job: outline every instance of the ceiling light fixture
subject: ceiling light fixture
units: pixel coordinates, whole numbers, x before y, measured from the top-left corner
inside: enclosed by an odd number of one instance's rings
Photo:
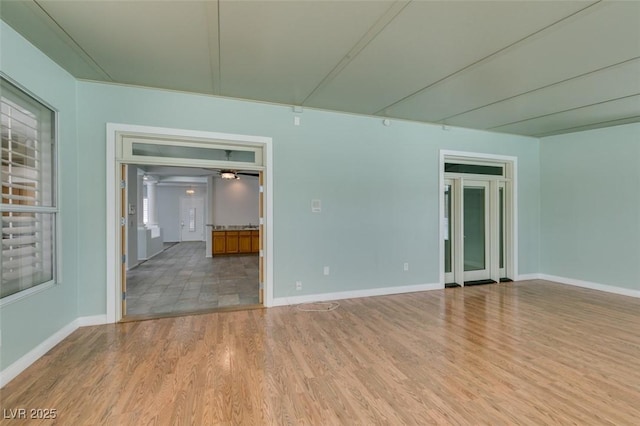
[[[187,189],[186,192],[189,195],[191,195],[195,194],[195,190],[191,189]]]
[[[221,178],[224,179],[239,179],[235,171],[231,170],[221,170],[220,173]]]

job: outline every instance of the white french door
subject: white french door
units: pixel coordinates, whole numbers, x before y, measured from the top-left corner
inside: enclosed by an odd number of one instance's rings
[[[444,220],[443,224],[444,244],[444,261],[445,283],[456,283],[463,286],[465,282],[485,280],[497,281],[506,276],[507,236],[506,217],[507,195],[505,182],[497,179],[483,179],[476,176],[470,179],[463,177],[451,177],[444,180]]]
[[[444,250],[444,277],[445,283],[454,283],[455,281],[453,268],[454,246],[453,242],[454,238],[453,231],[454,231],[453,220],[454,198],[453,200],[453,179],[446,179],[444,183],[444,215],[443,220]]]
[[[464,282],[490,279],[491,247],[491,240],[489,188],[489,182],[464,180],[462,187],[463,192],[461,209],[462,219],[463,254],[462,261]]]

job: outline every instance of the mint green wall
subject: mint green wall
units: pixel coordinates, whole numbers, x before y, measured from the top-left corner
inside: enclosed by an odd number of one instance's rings
[[[542,195],[541,238],[541,271],[546,274],[632,289],[640,289],[640,163],[640,123],[543,138],[541,142],[541,191]]]
[[[56,109],[58,114],[59,172],[59,217],[62,234],[61,249],[62,269],[62,280],[58,285],[8,305],[1,308],[0,317],[2,333],[2,345],[0,351],[0,370],[5,368],[76,318],[78,313],[77,304],[77,236],[78,200],[77,196],[78,180],[77,170],[76,109],[76,80],[31,45],[4,23],[0,21],[0,68],[4,74]]]
[[[105,173],[105,124],[109,122],[267,136],[274,139],[274,258],[275,296],[279,297],[407,285],[435,283],[439,282],[438,227],[438,172],[439,148],[519,156],[519,194],[520,273],[536,273],[539,267],[539,144],[537,139],[454,128],[446,131],[437,126],[395,120],[390,127],[382,126],[382,119],[306,109],[301,115],[301,127],[293,126],[293,113],[290,107],[157,90],[88,82],[78,82],[78,127],[80,167],[79,195],[84,213],[79,218],[80,252],[84,254],[80,266],[80,316],[105,313]],[[322,200],[322,214],[311,214],[310,203],[315,197]],[[303,281],[303,291],[295,291],[295,280]],[[410,272],[402,272],[403,262],[410,262]],[[331,276],[322,275],[325,264],[331,268]]]

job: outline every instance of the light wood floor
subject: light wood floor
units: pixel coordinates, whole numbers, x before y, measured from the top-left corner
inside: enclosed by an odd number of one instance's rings
[[[56,408],[60,425],[228,424],[311,424],[316,425],[399,424],[517,424],[638,425],[640,420],[640,300],[541,281],[529,281],[341,301],[341,306],[332,312],[302,312],[293,307],[211,314],[79,329],[2,390],[2,408]],[[10,419],[5,424],[21,424]]]

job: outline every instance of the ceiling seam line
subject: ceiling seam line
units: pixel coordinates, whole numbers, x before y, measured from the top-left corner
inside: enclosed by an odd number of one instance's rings
[[[114,81],[113,77],[101,66],[98,63],[68,32],[55,20],[37,0],[32,0],[44,14],[45,13],[49,18],[74,44],[74,45],[84,53],[88,59],[90,59],[97,68],[104,73],[110,81]]]
[[[365,33],[342,58],[338,62],[332,69],[303,100],[299,105],[304,105],[320,90],[327,85],[341,72],[394,20],[413,0],[409,0],[396,12],[391,12],[394,16],[387,17],[391,10],[403,2],[397,1],[391,5],[387,10]],[[373,34],[369,34],[379,23],[382,19],[387,19],[387,22],[378,30]],[[358,48],[358,46],[364,41],[364,45]]]
[[[220,6],[220,0],[217,0],[217,18],[218,24],[217,22],[218,42],[218,75],[217,79],[218,85],[218,95],[222,94],[222,68],[221,63],[222,59],[221,50],[221,29]]]
[[[210,81],[212,85],[212,93],[215,94],[217,87],[216,76],[216,72],[214,60],[214,54],[212,51],[212,32],[210,28],[209,22],[211,15],[210,10],[211,10],[208,4],[203,4],[204,9],[205,21],[207,29],[207,42],[209,58],[209,65],[211,76]]]
[[[561,134],[560,132],[573,131],[571,130],[594,126],[598,126],[604,124],[622,121],[633,119],[640,119],[640,115],[632,115],[632,116],[610,120],[607,120],[578,126],[574,126],[557,130],[552,132],[539,133],[529,136],[538,138],[551,136]],[[602,127],[592,127],[594,128],[584,130],[595,130]],[[634,124],[632,122],[625,124]]]
[[[548,88],[590,75],[634,61],[640,60],[640,56],[629,59],[623,61],[581,74],[571,77],[549,84],[533,89],[511,96],[477,107],[450,116],[435,120],[437,122],[441,122],[484,108],[492,106],[499,103],[508,101],[518,97],[530,94],[534,92]]]
[[[378,115],[382,113],[386,110],[415,96],[469,69],[474,67],[503,52],[510,49],[526,40],[539,34],[595,6],[601,3],[604,0],[599,0],[550,24],[530,34],[525,36],[506,46],[488,55],[469,64],[458,70],[453,72],[442,78],[420,89],[419,89],[388,105],[375,112],[374,115]]]
[[[547,117],[563,113],[582,109],[607,103],[611,102],[630,98],[640,96],[640,93],[636,93],[634,94],[628,95],[603,101],[597,102],[591,104],[585,105],[579,107],[571,108],[551,113],[516,121],[487,128],[484,130],[491,130],[511,125],[525,122],[533,120]]]

